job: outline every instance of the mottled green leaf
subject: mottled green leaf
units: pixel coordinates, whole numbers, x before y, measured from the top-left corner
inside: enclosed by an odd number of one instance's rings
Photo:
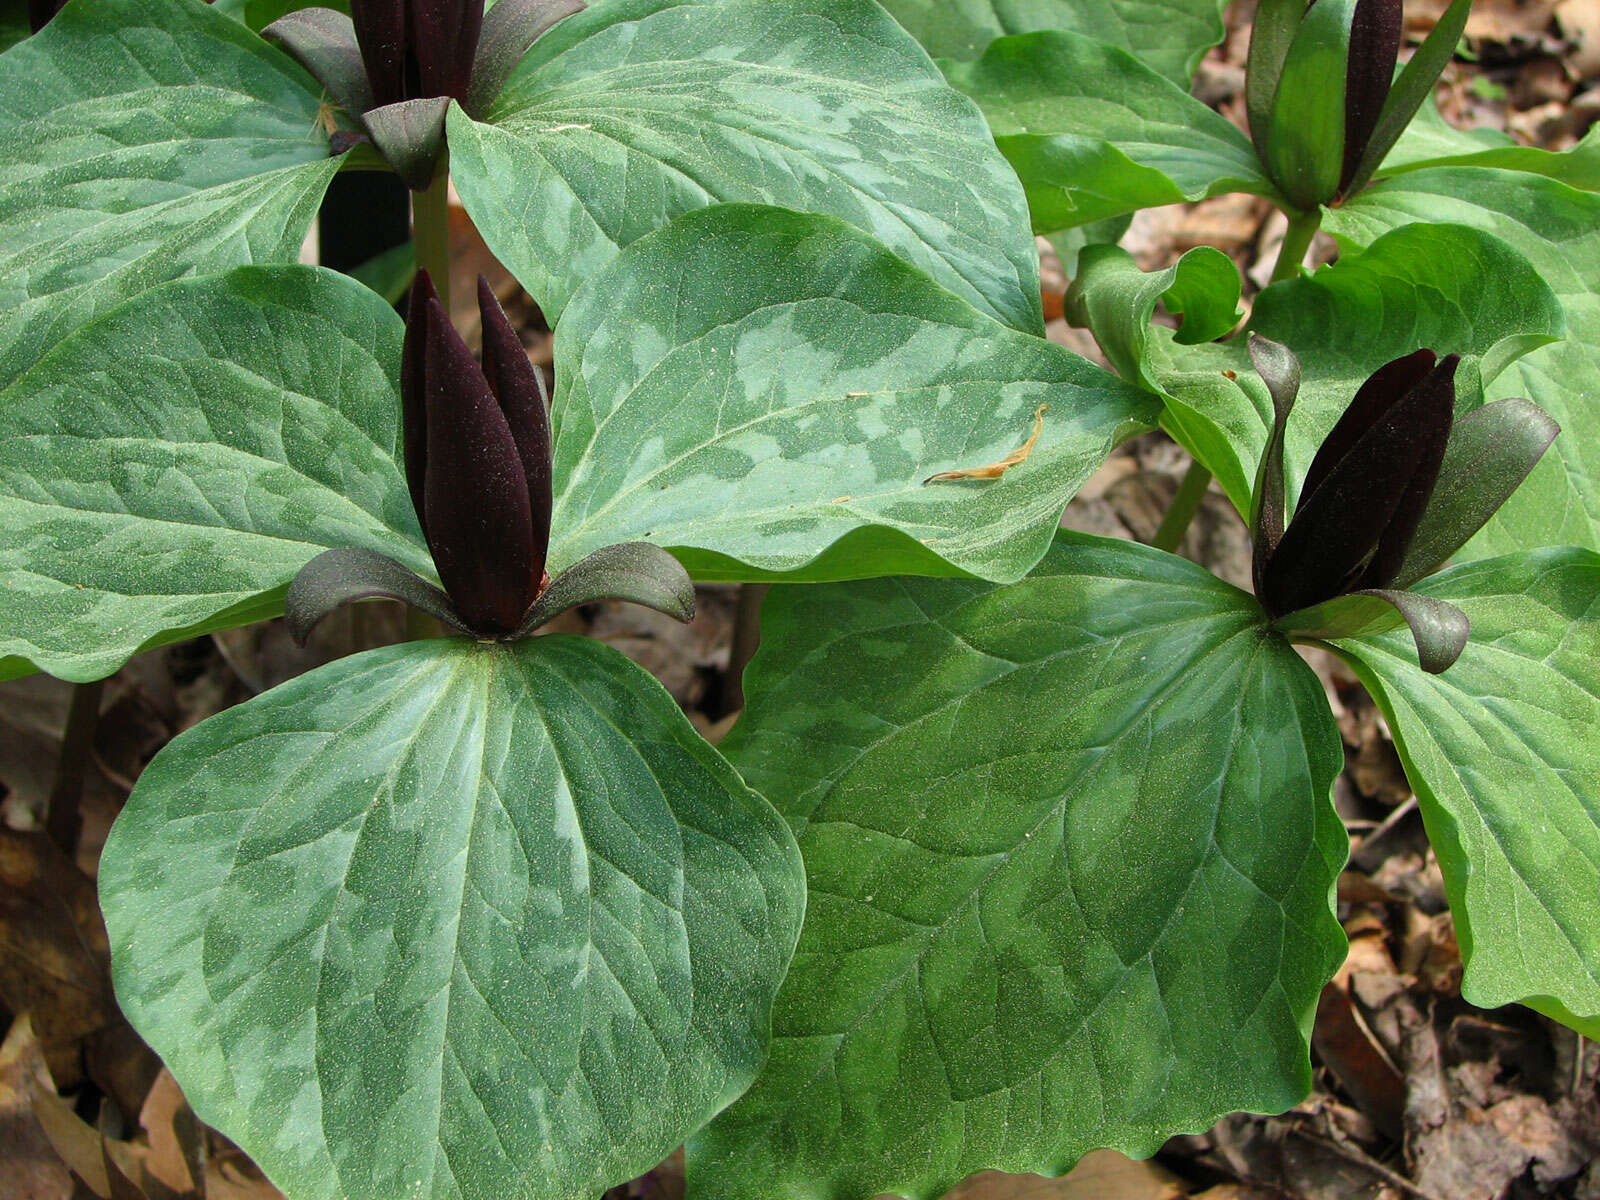
[[[629,248],[573,300],[561,324],[556,343],[556,501],[552,524],[552,572],[613,541],[646,540],[672,548],[698,578],[808,580],[965,572],[1002,580],[1019,578],[1039,560],[1066,503],[1117,441],[1156,416],[1160,403],[1055,344],[1001,326],[842,221],[752,206],[723,206],[692,213]],[[924,484],[932,473],[996,462],[1025,444],[1039,405],[1047,405],[1040,440],[1030,457],[997,480]]]
[[[1310,1084],[1306,1039],[1319,991],[1346,951],[1330,898],[1348,843],[1328,796],[1344,756],[1319,682],[1283,639],[1267,633],[1254,600],[1184,561],[1134,544],[1065,534],[1028,580],[1002,588],[966,581],[900,580],[772,591],[763,612],[763,641],[748,678],[751,704],[723,748],[796,829],[810,880],[806,927],[775,1011],[772,1056],[752,1090],[689,1144],[690,1194],[700,1200],[801,1196],[864,1200],[884,1192],[924,1200],[983,1167],[1056,1174],[1096,1146],[1149,1155],[1172,1133],[1203,1128],[1230,1110],[1278,1111],[1300,1101]]]
[[[1205,52],[1221,40],[1225,31],[1221,16],[1228,0],[885,0],[884,7],[936,58],[966,61],[976,58],[997,37],[1058,29],[1079,33],[1127,50],[1159,73],[1179,84],[1188,83]]]
[[[1270,196],[1277,194],[1259,166],[1249,139],[1225,118],[1123,50],[1077,34],[1056,31],[998,39],[975,61],[945,65],[951,84],[979,101],[998,145],[1021,177],[1036,232],[1047,233],[1149,207],[1242,190]]]
[[[432,571],[395,457],[398,427],[395,393],[402,327],[385,301],[350,279],[311,267],[240,268],[229,275],[169,283],[89,324],[0,393],[0,661],[0,677],[23,673],[29,664],[71,680],[107,676],[140,647],[273,615],[281,609],[283,591],[300,567],[328,546],[357,545],[397,557],[414,570]]]
[[[1414,171],[1378,182],[1348,204],[1327,214],[1326,227],[1348,249],[1369,244],[1389,230],[1413,221],[1445,220],[1477,227],[1507,241],[1528,258],[1560,302],[1566,318],[1568,340],[1544,347],[1511,366],[1488,388],[1488,398],[1527,397],[1552,416],[1564,430],[1524,485],[1465,550],[1472,557],[1564,544],[1600,549],[1600,407],[1600,196],[1528,173],[1478,167],[1451,167]]]
[[[489,245],[554,319],[578,286],[633,241],[684,212],[719,201],[759,202],[838,216],[872,235],[986,312],[1030,333],[1042,331],[1037,255],[1017,181],[991,143],[979,112],[951,89],[917,44],[869,0],[612,0],[565,20],[540,40],[481,124],[453,108],[448,125],[455,185]]]
[[[205,722],[172,741],[147,768],[108,838],[99,873],[118,997],[131,1022],[167,1063],[200,1117],[235,1140],[292,1200],[388,1200],[412,1196],[478,1200],[587,1200],[647,1169],[749,1084],[762,1058],[772,1002],[800,925],[804,880],[793,840],[779,818],[694,731],[662,687],[619,654],[592,641],[554,635],[504,647],[446,638],[385,648],[336,662]]]
[[[1488,1009],[1519,1000],[1593,1037],[1600,1036],[1600,738],[1600,556],[1586,550],[1554,549],[1469,563],[1428,579],[1415,590],[1463,608],[1472,623],[1471,637],[1459,661],[1441,676],[1423,674],[1405,633],[1336,643],[1380,704],[1391,726],[1444,876],[1466,969],[1461,991],[1468,1000]]]
[[[9,382],[80,324],[148,288],[179,276],[257,262],[294,261],[321,198],[338,165],[317,122],[320,91],[302,69],[238,23],[197,0],[75,0],[42,32],[0,56],[0,387]]]
[[[1421,347],[1464,355],[1457,377],[1458,412],[1474,408],[1483,401],[1483,380],[1498,377],[1514,359],[1558,338],[1564,329],[1560,304],[1533,265],[1506,242],[1465,226],[1415,224],[1398,229],[1316,273],[1274,284],[1258,297],[1249,328],[1289,347],[1303,363],[1303,386],[1285,437],[1286,474],[1291,507],[1311,458],[1363,381],[1379,366]],[[1241,338],[1228,347],[1177,348],[1159,332],[1150,340],[1151,371],[1169,398],[1166,425],[1211,469],[1241,512],[1249,512],[1249,490],[1271,427],[1272,409],[1264,389],[1242,378],[1251,371]]]

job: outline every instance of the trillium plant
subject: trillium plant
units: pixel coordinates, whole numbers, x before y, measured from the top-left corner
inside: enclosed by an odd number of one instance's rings
[[[1297,648],[1333,654],[1369,689],[1391,728],[1444,876],[1473,1004],[1518,1004],[1600,1037],[1600,362],[1600,172],[1591,140],[1558,154],[1448,127],[1428,101],[1468,16],[1459,0],[1405,62],[1398,2],[1262,0],[1251,47],[1247,132],[1187,94],[1188,75],[1221,33],[1222,0],[888,0],[354,0],[346,12],[261,0],[72,0],[17,9],[0,62],[0,679],[48,671],[86,696],[138,652],[279,616],[301,640],[335,609],[386,597],[410,606],[406,640],[346,654],[182,732],[145,767],[98,865],[118,1002],[193,1104],[292,1200],[592,1200],[685,1146],[690,1195],[705,1200],[932,1200],[979,1169],[1061,1173],[1095,1147],[1143,1155],[1234,1110],[1283,1111],[1306,1095],[1316,1000],[1347,952],[1334,901],[1349,839],[1330,799],[1343,751],[1322,684]],[[691,619],[695,582],[769,585],[739,721],[713,748],[649,673],[606,645],[546,628],[561,612],[609,598]],[[1114,241],[1131,211],[1237,188],[1272,197],[1290,222],[1280,267],[1240,325],[1243,280],[1215,248],[1147,273]],[[301,244],[335,173],[392,170],[411,187],[417,273],[402,315],[358,278],[299,263]],[[1065,506],[1119,442],[1161,428],[1196,461],[1154,546],[1061,531]],[[451,318],[450,192],[554,328],[553,390],[481,280],[476,351]],[[1171,552],[1212,478],[1255,539],[1249,592]],[[1110,371],[1045,338],[1035,232],[1052,235],[1074,273],[1066,315],[1095,334]],[[1319,226],[1338,241],[1332,266],[1300,266]]]

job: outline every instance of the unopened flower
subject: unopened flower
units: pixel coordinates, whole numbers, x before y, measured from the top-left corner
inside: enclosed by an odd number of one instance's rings
[[[1404,25],[1403,0],[1261,0],[1253,22],[1246,86],[1250,132],[1263,166],[1290,204],[1305,212],[1357,192],[1373,175],[1431,92],[1455,49],[1465,25],[1471,0],[1456,0],[1396,79]]]
[[[350,17],[325,7],[296,10],[265,28],[264,35],[281,43],[326,89],[335,102],[360,124],[387,161],[415,191],[426,188],[433,179],[442,153],[445,116],[453,99],[475,118],[484,114],[532,43],[556,22],[584,8],[583,0],[500,0],[486,12],[484,0],[352,0]],[[340,138],[340,145],[347,149],[351,139]]]
[[[401,380],[406,470],[418,516],[445,590],[465,624],[474,631],[497,637],[514,631],[542,588],[552,504],[550,424],[543,383],[485,280],[479,279],[479,302],[484,342],[481,370],[445,312],[425,271],[412,288]]]
[[[1251,342],[1251,356],[1273,396],[1276,417],[1258,478],[1253,517],[1255,588],[1259,602],[1284,631],[1314,636],[1338,636],[1339,613],[1327,607],[1345,597],[1362,596],[1392,606],[1412,627],[1425,668],[1442,671],[1460,654],[1467,636],[1466,616],[1453,607],[1406,591],[1441,566],[1485,524],[1524,479],[1560,430],[1553,421],[1528,400],[1510,399],[1484,405],[1457,418],[1455,377],[1460,357],[1422,349],[1381,366],[1362,385],[1316,453],[1302,483],[1293,516],[1285,528],[1284,437],[1299,385],[1300,366],[1287,348],[1257,336]]]
[[[694,612],[693,585],[677,560],[653,544],[633,542],[602,547],[551,580],[547,571],[553,504],[552,430],[544,382],[486,281],[479,277],[478,301],[484,337],[481,366],[452,325],[426,272],[420,272],[412,289],[401,366],[401,417],[405,474],[418,519],[443,590],[393,559],[363,547],[333,549],[312,560],[295,579],[285,604],[291,630],[301,642],[328,612],[353,601],[381,597],[398,599],[434,617],[449,628],[486,642],[523,638],[567,609],[602,598],[631,600],[687,621]]]

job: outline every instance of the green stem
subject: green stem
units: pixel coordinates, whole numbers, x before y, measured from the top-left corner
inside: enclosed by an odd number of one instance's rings
[[[1290,216],[1290,221],[1270,281],[1274,283],[1297,276],[1320,226],[1322,210],[1318,208],[1309,212]]]
[[[81,826],[80,809],[85,780],[99,721],[99,712],[105,681],[99,680],[74,686],[59,756],[56,779],[50,796],[46,822],[46,831],[51,840],[70,859],[74,857]]]
[[[413,237],[417,265],[428,272],[447,315],[450,310],[450,260],[448,203],[449,173],[448,150],[442,152],[434,179],[425,191],[412,193]]]
[[[1194,461],[1180,484],[1171,504],[1150,544],[1153,548],[1175,553],[1200,508],[1212,478],[1212,473],[1198,461]]]

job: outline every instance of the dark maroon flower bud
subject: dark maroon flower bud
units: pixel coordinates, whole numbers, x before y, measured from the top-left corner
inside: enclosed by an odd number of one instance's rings
[[[1385,587],[1401,562],[1432,495],[1448,441],[1454,412],[1456,354],[1440,360],[1426,348],[1383,366],[1365,382],[1319,450],[1305,478],[1295,516],[1261,568],[1258,599],[1275,617],[1354,591]]]
[[[585,7],[582,0],[500,0],[485,13],[485,0],[352,0],[350,17],[328,8],[299,9],[265,27],[263,35],[278,42],[310,72],[352,119],[359,119],[376,148],[414,191],[432,184],[442,155],[446,114],[453,99],[474,117],[483,116],[534,41],[557,22]]]
[[[1471,623],[1459,608],[1410,587],[1444,565],[1512,495],[1560,432],[1554,420],[1526,399],[1507,399],[1481,405],[1456,418],[1456,354],[1440,359],[1428,348],[1394,360],[1370,375],[1319,448],[1307,473],[1295,514],[1285,530],[1285,434],[1301,382],[1301,365],[1288,348],[1252,333],[1250,355],[1272,398],[1275,419],[1261,459],[1252,504],[1254,590],[1278,630],[1295,637],[1325,640],[1384,630],[1391,618],[1409,625],[1423,670],[1438,674],[1453,665],[1467,644]]]
[[[1253,20],[1246,84],[1246,100],[1250,133],[1264,167],[1291,206],[1305,212],[1356,193],[1370,181],[1432,90],[1454,52],[1469,15],[1472,0],[1452,0],[1429,36],[1396,77],[1404,30],[1403,0],[1259,0]]]
[[[351,16],[376,107],[408,100],[444,97],[465,101],[470,86],[473,63],[484,18],[484,0],[351,0]]]
[[[447,594],[466,628],[485,637],[503,637],[516,630],[542,588],[552,503],[550,422],[543,383],[489,288],[480,282],[479,301],[485,336],[484,364],[481,368],[451,324],[425,272],[420,274],[412,298],[402,361],[402,398],[406,469],[419,520]]]
[[[1362,160],[1390,93],[1403,36],[1403,0],[1358,0],[1352,21],[1346,79],[1344,156],[1340,184],[1341,190],[1349,184]]]
[[[553,503],[553,442],[548,400],[542,379],[486,281],[479,279],[478,298],[484,336],[481,367],[455,331],[426,272],[419,272],[412,290],[400,374],[403,457],[409,488],[443,591],[399,561],[363,547],[335,547],[308,561],[291,584],[284,605],[291,633],[303,645],[321,619],[346,604],[382,597],[398,600],[440,622],[447,629],[485,641],[511,641],[529,636],[566,610],[606,598],[646,605],[687,623],[694,615],[694,587],[686,571],[668,551],[644,541],[602,545],[551,578],[546,571]]]

